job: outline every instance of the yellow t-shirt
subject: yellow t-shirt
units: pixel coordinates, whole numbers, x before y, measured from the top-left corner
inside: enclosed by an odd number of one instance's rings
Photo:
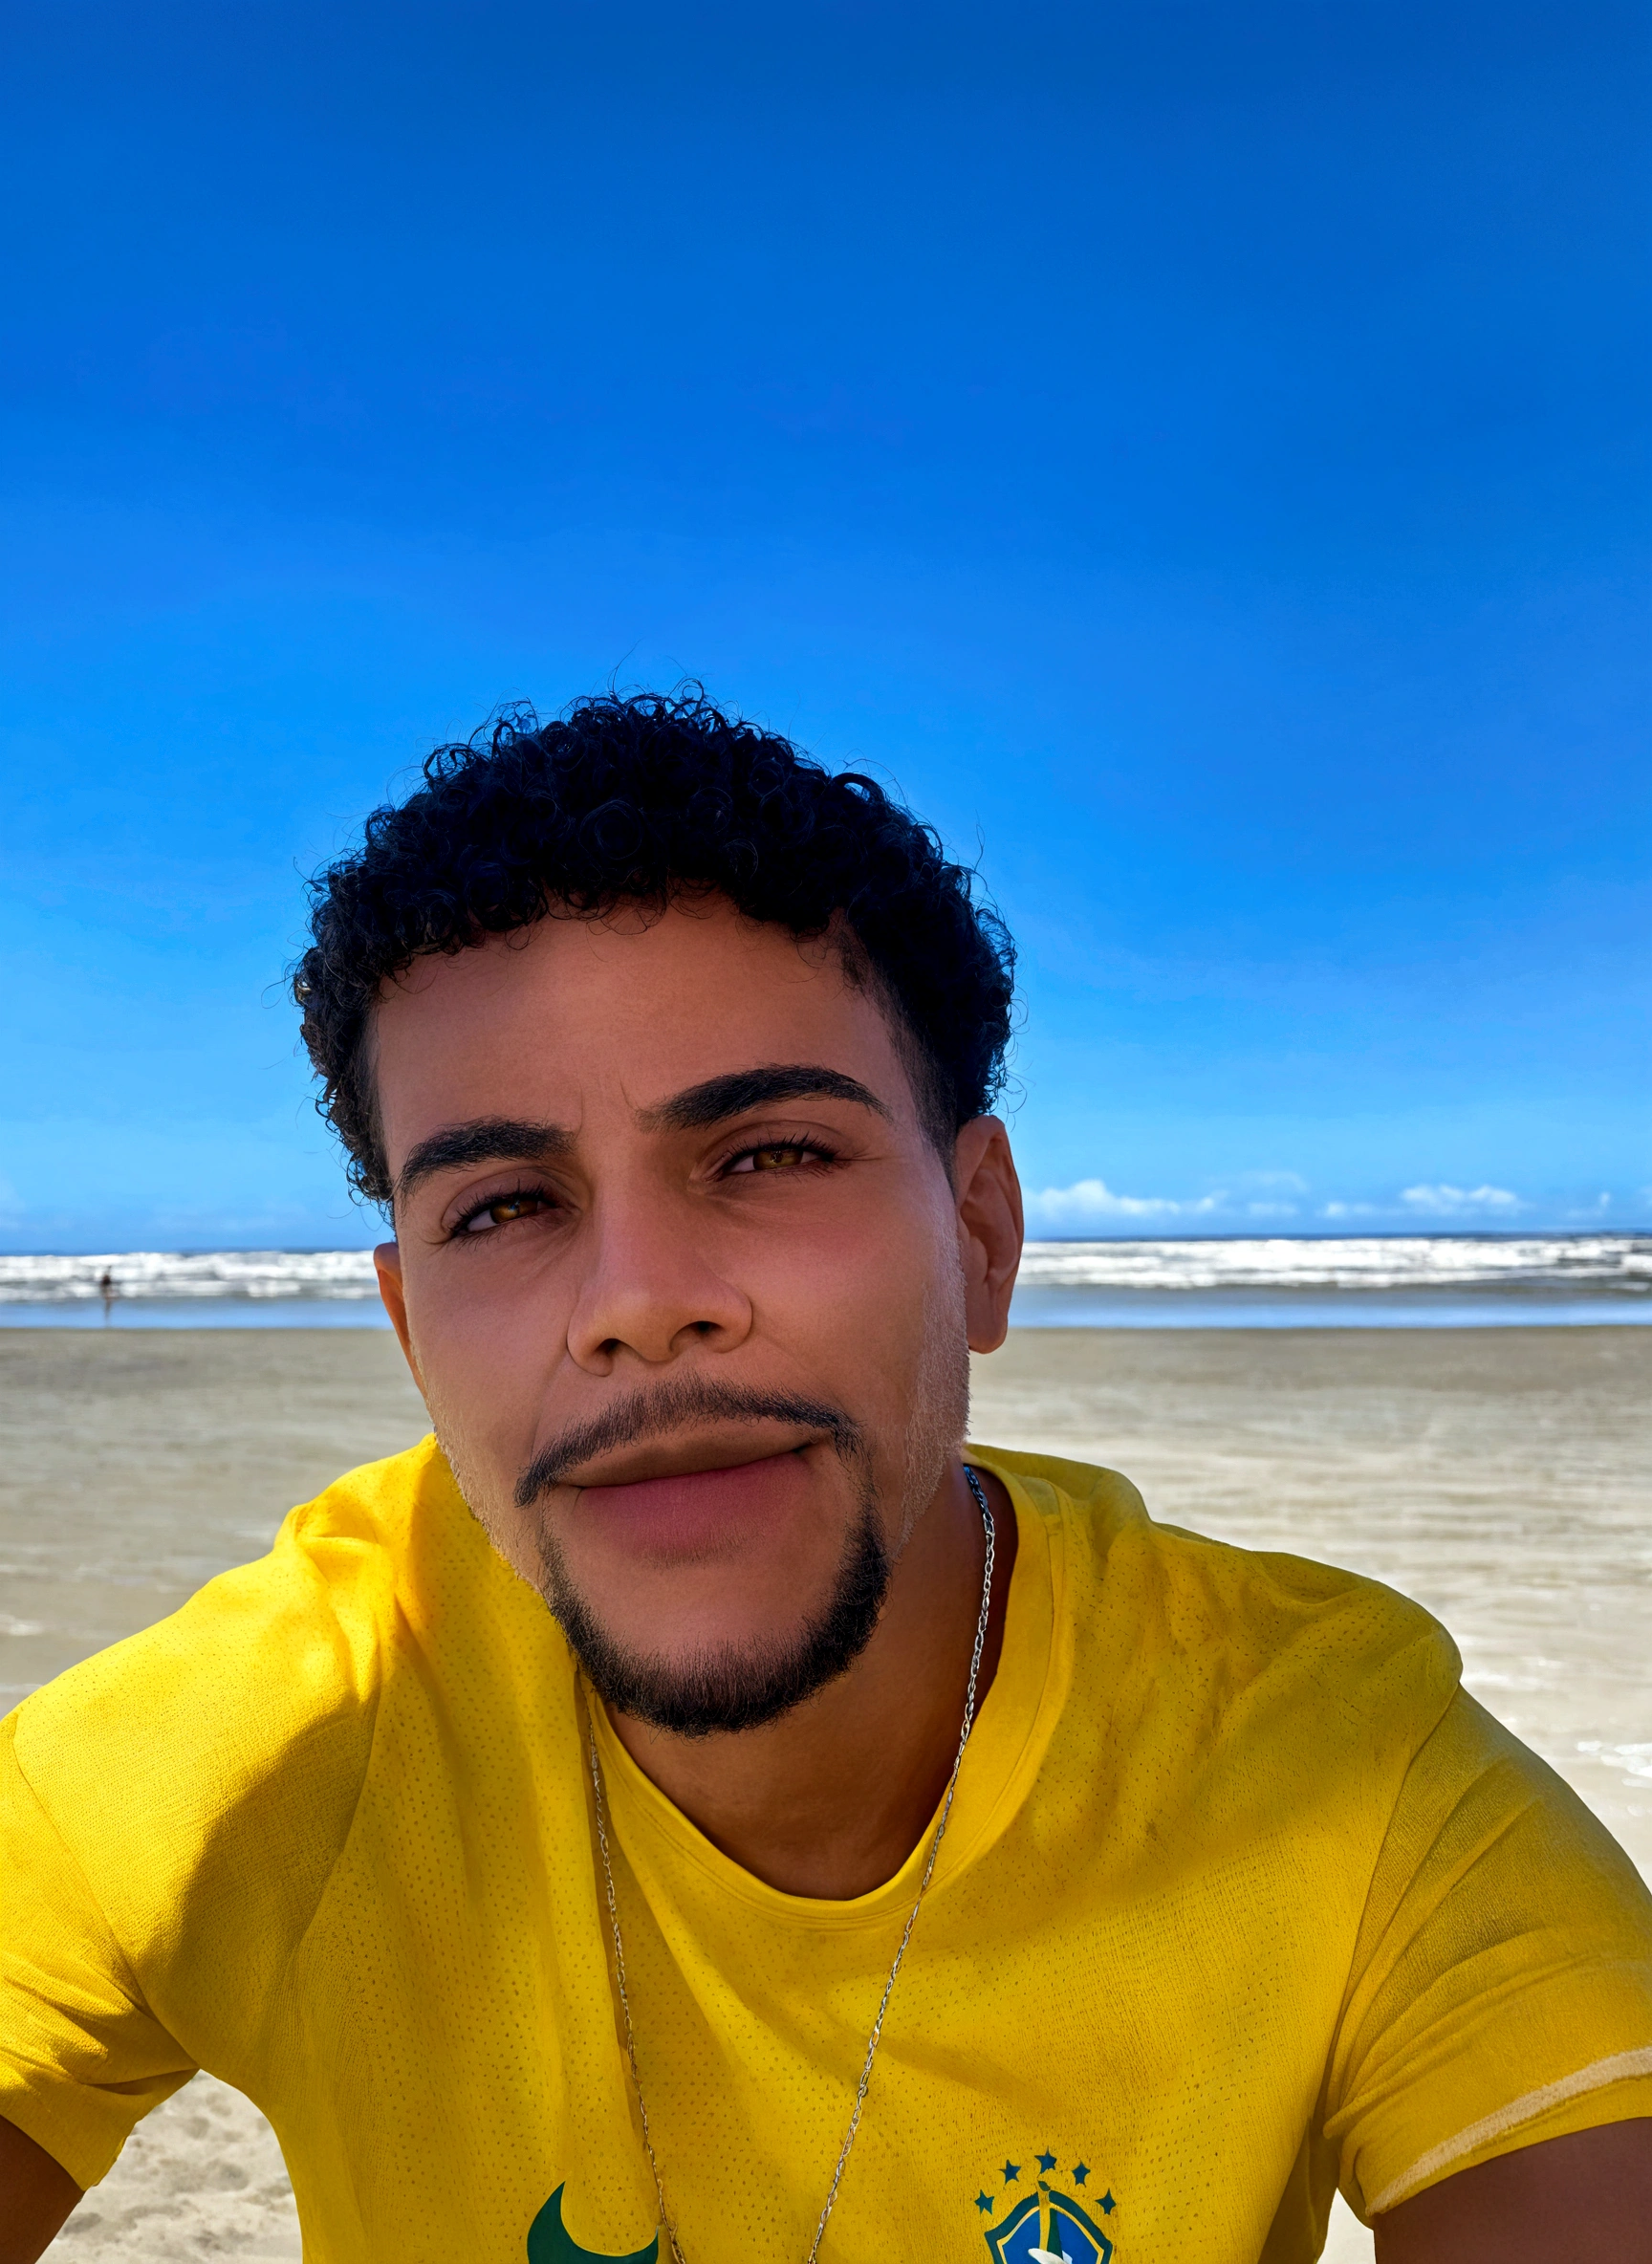
[[[1568,1789],[1460,1691],[1455,1648],[1424,1611],[1377,1584],[1287,1556],[1248,1554],[1152,1523],[1124,1480],[1082,1465],[972,1449],[1010,1488],[1020,1533],[1001,1664],[967,1752],[949,1829],[892,2004],[860,2131],[824,2246],[826,2259],[1022,2264],[1039,2246],[1083,2264],[1278,2264],[1317,2254],[1335,2183],[1364,2214],[1499,2150],[1652,2109],[1652,1905],[1631,1864]],[[87,1662],[26,1702],[5,1726],[0,2108],[86,2185],[103,2176],[135,2122],[201,2066],[243,2089],[273,2122],[292,2171],[310,2264],[542,2264],[653,2253],[656,2214],[623,2055],[597,1868],[579,1681],[544,1603],[493,1555],[430,1443],[348,1476],[288,1519],[270,1556],[213,1581],[173,1618]],[[923,1856],[879,1891],[841,1905],[778,1894],[723,1858],[645,1779],[600,1723],[641,2073],[667,2193],[690,2264],[803,2257],[833,2170],[870,2024]]]

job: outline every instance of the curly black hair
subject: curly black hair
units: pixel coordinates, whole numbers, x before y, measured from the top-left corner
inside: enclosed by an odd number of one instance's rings
[[[959,1126],[988,1109],[1002,1087],[1013,989],[1013,944],[993,907],[978,899],[973,873],[946,858],[938,838],[873,780],[851,771],[833,775],[784,739],[722,712],[693,685],[675,693],[587,698],[543,726],[530,708],[512,708],[465,744],[440,747],[424,765],[424,785],[405,801],[372,812],[361,843],[311,881],[311,944],[292,973],[304,1041],[323,1088],[316,1104],[347,1149],[351,1181],[365,1198],[388,1206],[391,1189],[372,1086],[368,1031],[380,987],[427,953],[451,954],[550,916],[600,917],[624,903],[662,908],[683,893],[718,892],[747,916],[816,938],[835,925],[851,977],[871,982],[896,1018],[928,1133],[946,1158]]]

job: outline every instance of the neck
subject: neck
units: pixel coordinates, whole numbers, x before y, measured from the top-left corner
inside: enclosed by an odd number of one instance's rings
[[[984,1578],[985,1541],[982,1520],[960,1464],[952,1464],[892,1572],[886,1603],[871,1640],[849,1671],[779,1720],[753,1731],[688,1740],[617,1712],[610,1717],[616,1733],[643,1773],[729,1859],[781,1892],[841,1901],[872,1891],[899,1872],[935,1813],[957,1754]],[[997,1666],[1016,1538],[1014,1512],[1000,1482],[980,1471],[996,1525],[993,1592],[976,1695],[978,1710]]]

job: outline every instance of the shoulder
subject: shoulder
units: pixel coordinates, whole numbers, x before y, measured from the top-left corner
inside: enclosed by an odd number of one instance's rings
[[[1245,1549],[1154,1520],[1134,1485],[1115,1471],[1057,1458],[987,1449],[982,1456],[1018,1483],[1060,1555],[1069,1620],[1078,1652],[1105,1644],[1118,1669],[1118,1642],[1123,1629],[1144,1684],[1209,1727],[1215,1720],[1287,1735],[1286,1724],[1312,1725],[1324,1753],[1341,1743],[1404,1765],[1441,1721],[1460,1683],[1461,1660],[1449,1634],[1424,1607],[1375,1579],[1294,1554]]]
[[[287,1517],[269,1555],[212,1579],[177,1613],[72,1669],[24,1702],[15,1718],[15,1763],[78,1863],[119,1934],[144,1933],[154,1911],[171,1906],[207,1874],[252,1878],[254,1842],[282,1861],[263,1863],[259,1892],[288,1893],[300,1905],[318,1889],[347,1830],[371,1751],[378,1702],[391,1661],[403,1591],[419,1556],[416,1535],[423,1518],[450,1516],[457,1492],[433,1442],[351,1472]]]
[[[1392,1811],[1362,1911],[1325,2091],[1326,2137],[1340,2154],[1340,2183],[1368,2219],[1444,2178],[1515,2148],[1652,2112],[1652,1899],[1629,1858],[1560,1776],[1462,1691],[1416,1755]]]

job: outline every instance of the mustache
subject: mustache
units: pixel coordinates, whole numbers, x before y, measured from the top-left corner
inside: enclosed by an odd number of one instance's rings
[[[757,1389],[702,1377],[685,1379],[626,1394],[598,1415],[564,1429],[535,1455],[515,1485],[516,1507],[526,1510],[545,1493],[568,1481],[570,1472],[615,1448],[663,1437],[695,1423],[769,1421],[825,1434],[836,1452],[846,1462],[859,1458],[864,1448],[861,1427],[843,1409],[800,1395]]]

